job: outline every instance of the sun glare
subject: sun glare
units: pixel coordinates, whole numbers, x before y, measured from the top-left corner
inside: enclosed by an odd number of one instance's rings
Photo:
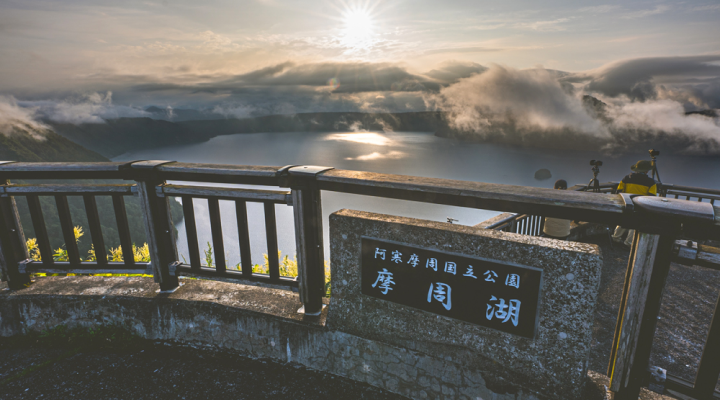
[[[365,48],[371,45],[374,28],[374,23],[369,11],[361,8],[353,8],[347,10],[343,15],[344,28],[343,37],[343,42],[346,46],[354,48]]]

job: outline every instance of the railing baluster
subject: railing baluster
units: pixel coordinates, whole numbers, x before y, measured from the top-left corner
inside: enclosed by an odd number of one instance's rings
[[[102,230],[99,217],[96,200],[94,195],[83,195],[83,199],[88,220],[93,247],[98,265],[107,265],[108,262],[107,257]]]
[[[80,260],[79,252],[74,233],[74,228],[67,198],[66,196],[58,195],[55,199],[59,217],[61,229],[65,243],[68,259],[68,260],[72,266],[79,266]]]
[[[158,177],[155,168],[161,165],[169,163],[169,161],[152,160],[133,163],[132,167],[137,173],[137,191],[143,213],[144,222],[154,279],[160,286],[161,291],[173,291],[179,287],[177,271],[178,256],[176,245],[176,241],[168,197],[158,195],[158,188],[166,183]]]
[[[21,289],[30,284],[30,274],[27,273],[21,274],[18,268],[18,263],[29,258],[26,241],[14,197],[9,196],[7,197],[0,197],[0,250],[2,254],[0,260],[10,289]],[[5,185],[10,182],[4,181]]]
[[[210,218],[212,238],[215,262],[215,267],[218,273],[225,273],[226,267],[223,239],[222,234],[222,227],[219,206],[219,202],[217,198],[209,198],[208,201],[209,214]]]
[[[720,295],[718,298],[702,356],[699,366],[694,386],[695,397],[699,399],[712,399],[720,374]]]
[[[124,199],[122,195],[113,195],[112,197],[115,216],[116,218],[121,248],[125,265],[132,266],[135,264],[134,255],[127,216]]]
[[[246,201],[236,201],[236,213],[241,263],[242,272],[243,276],[248,277],[252,276],[252,265],[251,250],[249,236]]]
[[[528,236],[532,236],[533,232],[533,228],[535,228],[534,220],[532,215],[530,215],[527,220],[528,224],[527,233]]]
[[[305,315],[319,315],[322,310],[322,299],[325,294],[325,280],[324,261],[322,211],[320,191],[314,179],[300,178],[292,189],[292,196],[296,237],[296,245],[298,265],[300,298],[303,303]],[[289,174],[293,175],[292,168]]]
[[[186,234],[191,267],[196,271],[200,270],[201,265],[197,232],[194,209],[193,198],[189,196],[182,196],[183,211],[185,222]]]
[[[277,242],[277,231],[275,211],[275,204],[268,202],[264,202],[264,208],[267,246],[268,256],[268,261],[270,280],[275,281],[279,279],[278,243]]]
[[[27,196],[27,200],[35,234],[37,238],[37,242],[43,264],[47,266],[52,266],[54,261],[46,226],[40,202],[38,196],[34,195]]]

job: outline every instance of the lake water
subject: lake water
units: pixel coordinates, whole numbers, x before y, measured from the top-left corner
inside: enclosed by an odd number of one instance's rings
[[[321,165],[344,169],[551,188],[556,179],[566,179],[569,185],[585,184],[593,177],[588,160],[599,159],[605,161],[599,176],[600,182],[618,180],[630,172],[629,167],[640,159],[649,159],[647,149],[638,148],[621,155],[609,156],[598,151],[564,152],[465,142],[435,137],[432,133],[416,132],[399,132],[319,133],[297,132],[244,134],[221,136],[204,143],[127,153],[113,160],[156,159],[203,163],[282,166],[292,164]],[[474,225],[494,216],[497,212],[436,205],[329,192],[322,193],[326,251],[328,238],[327,216],[334,211],[345,208],[440,221],[452,217],[464,225]],[[720,187],[720,157],[696,157],[665,154],[664,148],[657,165],[663,182],[716,189]],[[238,239],[233,203],[220,201],[227,265],[236,265],[239,261]],[[262,263],[266,247],[263,209],[261,204],[248,203],[253,263]],[[295,255],[292,207],[276,204],[279,247],[283,254]],[[201,252],[211,240],[207,203],[197,198],[194,202]],[[178,225],[178,251],[189,261],[184,223]],[[553,178],[542,181],[534,179],[535,172],[542,167],[550,170]]]

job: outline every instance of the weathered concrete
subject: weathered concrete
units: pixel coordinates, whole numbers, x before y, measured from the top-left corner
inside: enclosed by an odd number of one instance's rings
[[[330,215],[330,241],[333,270],[333,301],[328,318],[329,328],[428,355],[430,360],[444,360],[448,365],[442,369],[426,368],[435,382],[470,398],[545,398],[578,399],[584,384],[591,341],[593,315],[602,265],[599,248],[594,245],[533,237],[451,224],[346,210]],[[523,338],[363,295],[360,286],[361,236],[395,241],[420,247],[542,268],[544,272],[537,333],[534,339]]]
[[[455,360],[435,357],[424,353],[330,329],[324,325],[327,310],[319,317],[303,317],[295,312],[300,306],[296,293],[281,290],[202,280],[183,280],[184,285],[172,294],[159,294],[151,278],[129,277],[48,277],[38,279],[31,287],[18,291],[0,290],[0,335],[9,336],[31,331],[40,331],[62,325],[70,327],[116,324],[124,325],[142,337],[155,340],[168,340],[200,347],[227,349],[252,358],[269,358],[284,362],[295,362],[314,369],[346,377],[413,398],[441,398],[514,400],[520,398],[536,398],[520,389],[503,389],[501,381],[497,385],[498,393],[486,390],[488,385],[479,371],[460,368]]]

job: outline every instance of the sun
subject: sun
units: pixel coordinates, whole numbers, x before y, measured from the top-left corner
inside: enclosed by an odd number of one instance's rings
[[[343,20],[344,26],[342,40],[345,46],[353,48],[366,48],[371,46],[374,32],[374,22],[369,10],[358,8],[351,8],[343,13]]]

